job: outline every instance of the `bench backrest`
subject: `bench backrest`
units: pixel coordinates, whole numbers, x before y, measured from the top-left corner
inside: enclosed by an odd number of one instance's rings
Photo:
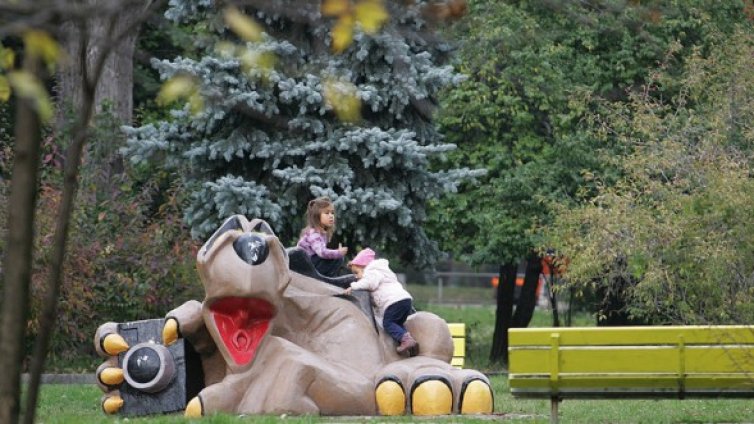
[[[608,328],[590,327],[509,329],[509,382],[512,394],[521,397],[595,397],[636,395],[641,397],[726,396],[754,397],[754,326],[655,326]]]
[[[463,368],[465,356],[465,341],[466,343],[465,327],[465,323],[447,323],[453,340],[454,350],[453,357],[450,364],[457,368]]]

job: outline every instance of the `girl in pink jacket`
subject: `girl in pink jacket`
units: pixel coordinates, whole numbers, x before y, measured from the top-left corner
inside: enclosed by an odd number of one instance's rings
[[[404,324],[408,316],[413,312],[412,299],[411,295],[405,290],[395,274],[390,270],[388,259],[375,259],[375,253],[371,248],[366,248],[358,253],[354,259],[348,264],[358,280],[345,290],[345,294],[350,295],[352,290],[370,290],[377,320],[382,319],[383,328],[398,343],[397,352],[402,353],[408,351],[410,355],[414,355],[419,345],[409,332],[405,329]]]
[[[339,271],[344,262],[344,257],[348,251],[347,247],[339,245],[338,249],[328,249],[327,245],[335,229],[335,211],[331,200],[325,196],[309,201],[305,218],[307,225],[302,231],[297,246],[307,253],[317,271],[323,276],[334,277],[339,276]]]

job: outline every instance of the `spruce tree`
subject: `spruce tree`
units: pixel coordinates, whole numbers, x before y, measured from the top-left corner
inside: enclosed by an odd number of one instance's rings
[[[275,58],[273,67],[247,66],[243,57],[228,53],[227,41],[240,42],[224,27],[220,11],[212,2],[197,0],[172,0],[166,16],[177,24],[191,26],[204,49],[202,57],[152,61],[163,79],[186,74],[196,79],[205,105],[197,114],[188,105],[171,110],[170,119],[127,129],[128,143],[124,151],[134,163],[161,165],[178,172],[191,195],[183,216],[194,238],[207,237],[227,216],[238,213],[268,220],[285,244],[293,245],[302,227],[307,201],[318,196],[330,196],[338,213],[338,228],[333,243],[341,242],[353,249],[366,245],[419,267],[430,265],[441,256],[436,243],[430,240],[423,229],[428,202],[456,189],[459,183],[480,173],[465,168],[437,169],[454,145],[443,142],[431,120],[437,91],[462,79],[445,62],[450,48],[432,33],[420,11],[421,2],[407,8],[390,3],[390,18],[381,31],[369,35],[357,27],[351,44],[342,52],[333,54],[331,33],[333,22],[320,14],[320,2],[285,1],[267,2],[243,10],[263,27],[262,41],[245,44],[244,57]],[[361,103],[359,120],[340,120],[325,94],[325,90],[352,90]]]

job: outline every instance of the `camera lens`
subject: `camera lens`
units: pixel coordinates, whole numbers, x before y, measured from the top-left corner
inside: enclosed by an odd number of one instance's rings
[[[153,380],[157,375],[160,369],[161,361],[159,356],[155,350],[149,347],[142,347],[135,351],[130,357],[127,366],[127,370],[129,374],[136,382],[143,383],[147,383]]]
[[[124,377],[129,385],[139,390],[150,393],[156,393],[166,388],[172,381],[175,375],[176,366],[172,355],[169,350],[165,346],[151,342],[145,342],[136,345],[123,356],[122,366],[124,373]]]

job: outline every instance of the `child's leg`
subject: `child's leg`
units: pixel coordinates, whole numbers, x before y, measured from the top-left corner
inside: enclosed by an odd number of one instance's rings
[[[339,271],[343,264],[343,258],[333,259],[326,259],[322,258],[315,254],[316,255],[311,256],[311,260],[315,268],[321,275],[331,277],[336,277],[339,275]]]
[[[412,309],[412,303],[411,299],[404,299],[389,306],[385,311],[383,319],[383,327],[394,340],[399,344],[407,331],[403,326]]]

